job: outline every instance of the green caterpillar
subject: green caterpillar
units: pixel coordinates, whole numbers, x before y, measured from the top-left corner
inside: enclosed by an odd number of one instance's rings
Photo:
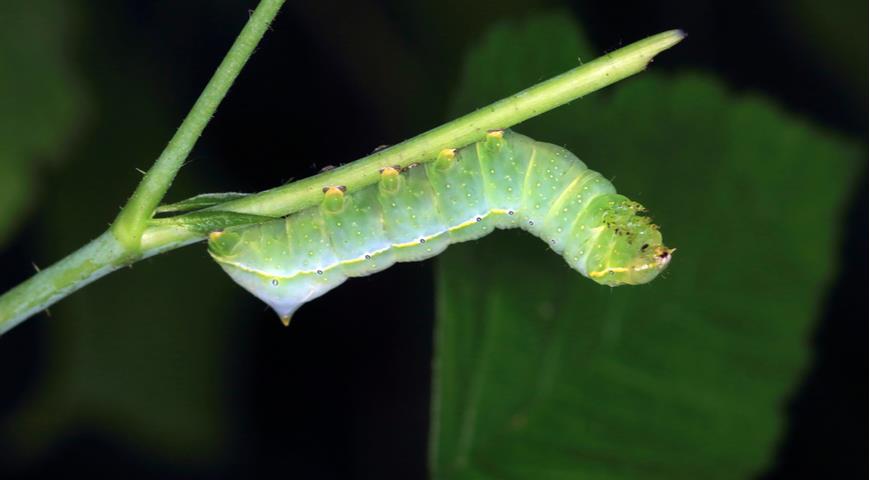
[[[381,170],[379,183],[350,193],[342,186],[326,186],[322,203],[273,222],[211,233],[208,246],[210,254],[236,282],[271,306],[286,325],[298,307],[338,286],[349,277],[366,276],[385,269],[397,262],[420,261],[441,253],[449,244],[480,238],[498,228],[521,228],[545,240],[555,252],[562,254],[572,268],[600,284],[612,286],[651,282],[669,263],[673,250],[663,246],[660,230],[643,215],[644,207],[616,193],[612,184],[565,149],[506,130],[489,131],[484,140],[459,149],[445,149],[431,162],[402,169],[388,167]]]

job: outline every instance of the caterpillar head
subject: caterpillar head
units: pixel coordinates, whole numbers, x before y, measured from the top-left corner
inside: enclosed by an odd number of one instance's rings
[[[667,267],[675,250],[667,247],[663,243],[661,233],[656,225],[643,215],[644,207],[619,195],[613,195],[602,208],[595,244],[586,260],[586,269],[589,277],[598,283],[611,286],[644,284],[652,280]]]

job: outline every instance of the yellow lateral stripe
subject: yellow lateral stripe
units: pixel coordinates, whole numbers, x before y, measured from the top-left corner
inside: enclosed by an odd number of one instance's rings
[[[625,267],[609,267],[603,270],[591,272],[588,276],[595,278],[601,277],[611,272],[618,273],[622,273],[630,271],[641,271],[646,270],[651,268],[655,268],[667,262],[652,262],[650,263],[642,264],[631,268]]]
[[[319,271],[324,273],[342,265],[348,265],[358,263],[366,260],[365,255],[373,257],[390,250],[391,246],[373,252],[364,254],[362,257],[341,261],[313,270],[300,270],[288,275],[274,274],[254,269],[243,264],[218,257],[209,252],[213,259],[219,263],[229,265],[247,272],[270,278],[288,280],[300,275],[306,275],[315,274]]]
[[[266,276],[270,278],[286,280],[292,279],[300,275],[308,275],[315,274],[319,271],[323,273],[344,265],[350,265],[362,262],[367,260],[366,255],[373,257],[394,248],[398,249],[421,245],[420,239],[425,241],[429,241],[447,233],[452,232],[476,223],[479,216],[482,220],[494,214],[508,214],[509,210],[499,209],[493,209],[488,212],[474,217],[444,231],[412,241],[398,244],[392,244],[388,247],[368,253],[356,258],[336,262],[332,264],[313,270],[300,270],[288,275],[273,274],[257,270],[240,263],[217,257],[209,251],[209,254],[219,263],[232,266],[241,270],[261,276]]]
[[[450,227],[446,230],[449,232],[454,232],[456,231],[474,224],[479,222],[475,218],[475,219],[468,220],[464,222],[463,222],[456,226]],[[479,217],[482,219],[485,217]]]
[[[621,273],[629,271],[629,268],[623,267],[609,267],[604,270],[591,272],[589,273],[590,277],[594,278],[601,277],[611,272],[616,273]]]
[[[506,210],[498,209],[493,209],[481,215],[476,215],[476,216],[457,225],[452,227],[448,227],[447,232],[453,232],[469,226],[479,222],[487,218],[493,214],[505,214],[508,212]],[[480,218],[480,220],[477,219]]]

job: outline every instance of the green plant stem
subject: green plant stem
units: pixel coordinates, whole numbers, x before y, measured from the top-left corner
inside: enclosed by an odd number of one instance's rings
[[[261,0],[199,97],[177,131],[161,154],[139,184],[111,227],[112,233],[131,255],[135,256],[139,250],[141,237],[156,208],[163,198],[177,173],[222,100],[253,52],[285,0]]]
[[[443,149],[464,146],[482,139],[488,130],[507,128],[579,98],[644,70],[655,55],[673,46],[686,36],[682,31],[672,30],[655,35],[629,45],[522,91],[394,146],[333,170],[254,195],[222,204],[219,209],[242,213],[277,216],[284,215],[315,205],[322,199],[322,187],[328,185],[344,185],[351,191],[376,182],[381,168],[394,165],[405,166],[430,160]]]
[[[179,232],[170,240],[164,236],[157,237],[166,243],[145,253],[142,249],[142,238],[156,209],[202,132],[280,9],[285,0],[261,0],[199,97],[167,146],[146,174],[108,231],[60,261],[0,296],[0,335],[25,319],[91,282],[112,271],[158,252],[183,245],[183,232]]]
[[[443,149],[463,146],[480,140],[488,130],[509,127],[609,85],[643,70],[655,55],[675,45],[686,36],[681,31],[673,30],[653,36],[627,46],[392,147],[336,169],[277,188],[220,204],[210,210],[268,216],[283,216],[314,205],[321,200],[323,185],[343,185],[352,191],[376,182],[379,168],[393,165],[406,166],[432,159]],[[202,240],[207,234],[168,223],[151,222],[136,240],[137,255],[130,258],[124,243],[117,241],[115,225],[109,231],[51,267],[42,271],[0,297],[0,334],[28,317],[103,275],[135,261]],[[134,218],[149,220],[156,205],[154,191],[146,190],[148,215],[139,218],[140,213],[119,216],[119,221]],[[163,194],[168,186],[168,180],[159,192]]]

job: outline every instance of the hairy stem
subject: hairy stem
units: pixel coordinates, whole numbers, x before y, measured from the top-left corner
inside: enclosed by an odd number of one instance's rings
[[[163,198],[175,176],[224,97],[251,55],[285,0],[262,0],[253,13],[177,131],[161,154],[139,184],[111,227],[111,231],[128,252],[135,256],[139,250],[141,237],[156,208]]]
[[[377,182],[380,168],[395,165],[402,166],[432,160],[442,149],[460,147],[479,141],[488,130],[507,128],[560,106],[642,71],[655,55],[673,46],[686,36],[681,30],[671,30],[634,43],[552,78],[394,146],[333,170],[264,192],[222,204],[220,209],[242,213],[277,216],[288,214],[316,204],[322,197],[322,187],[328,185],[345,185],[350,191]]]
[[[403,166],[431,160],[443,149],[463,146],[480,140],[488,130],[509,127],[593,92],[643,70],[655,55],[671,47],[684,38],[683,31],[673,30],[641,40],[406,141],[339,168],[277,188],[220,204],[208,210],[272,217],[283,216],[314,205],[322,199],[322,187],[329,185],[343,185],[352,191],[377,182],[379,168],[395,165]],[[182,161],[171,159],[154,176],[156,187],[140,187],[110,231],[0,297],[0,334],[28,317],[103,275],[135,261],[202,240],[207,232],[171,222],[149,222],[154,210]],[[192,137],[185,140],[190,144],[182,151],[185,156],[209,118],[205,117]],[[128,240],[135,243],[136,255],[129,257]],[[151,226],[132,228],[140,220]],[[134,201],[141,189],[142,200]],[[161,165],[163,154],[152,171]],[[260,4],[281,4],[265,0]],[[224,86],[229,87],[230,79]]]
[[[153,249],[150,254],[142,251],[141,241],[155,210],[204,129],[279,10],[285,0],[261,0],[199,97],[166,147],[142,180],[108,231],[75,252],[0,296],[0,335],[33,314],[48,307],[57,301],[100,277],[125,265],[167,248]],[[178,246],[183,245],[176,237],[171,243]]]

